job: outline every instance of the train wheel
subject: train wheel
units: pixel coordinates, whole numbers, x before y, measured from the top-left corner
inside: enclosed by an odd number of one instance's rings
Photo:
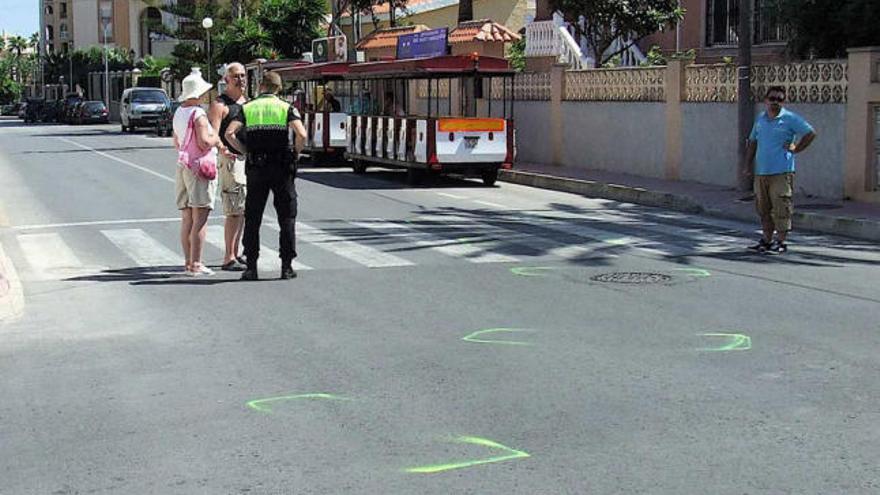
[[[498,168],[491,168],[493,169],[483,171],[481,174],[482,182],[483,180],[484,185],[491,187],[496,183],[498,176],[498,172],[499,174]]]
[[[421,169],[415,168],[407,168],[407,184],[412,185],[420,185],[423,181],[425,175],[425,171]]]

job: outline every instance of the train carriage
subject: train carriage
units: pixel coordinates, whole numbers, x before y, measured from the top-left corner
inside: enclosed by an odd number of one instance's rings
[[[348,117],[348,139],[346,157],[351,160],[356,173],[364,173],[369,166],[376,166],[407,169],[409,183],[418,183],[428,174],[454,173],[480,176],[486,185],[495,184],[499,169],[511,169],[515,153],[512,71],[505,59],[472,55],[449,55],[427,58],[372,62],[350,65],[344,77],[348,84],[348,94],[353,96],[352,108]]]

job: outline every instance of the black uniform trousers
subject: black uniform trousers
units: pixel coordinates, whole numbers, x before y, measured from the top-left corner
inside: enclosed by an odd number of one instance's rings
[[[296,256],[295,241],[295,221],[297,214],[297,196],[295,185],[296,165],[292,155],[289,151],[285,153],[259,154],[248,154],[246,165],[247,191],[245,207],[245,223],[243,237],[244,252],[248,268],[256,270],[260,247],[260,228],[269,193],[271,190],[280,232],[279,244],[282,266],[288,266]]]

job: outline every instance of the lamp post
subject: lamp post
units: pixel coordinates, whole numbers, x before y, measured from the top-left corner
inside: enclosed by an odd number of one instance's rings
[[[109,90],[109,63],[107,49],[107,33],[109,24],[106,19],[102,19],[103,27],[103,45],[104,67],[104,100],[105,106],[109,112],[110,107]]]
[[[202,21],[202,26],[206,31],[207,42],[208,68],[207,74],[208,76],[208,81],[213,87],[213,68],[211,48],[211,44],[210,31],[213,26],[213,20],[209,17],[205,17]]]

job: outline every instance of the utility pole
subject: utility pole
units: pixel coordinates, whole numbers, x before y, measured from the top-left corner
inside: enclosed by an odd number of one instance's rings
[[[739,175],[739,188],[744,191],[749,191],[751,187],[750,174],[747,152],[747,142],[754,119],[754,111],[750,91],[750,80],[752,60],[752,48],[753,30],[752,26],[753,14],[753,0],[739,0],[739,17],[738,44],[739,50],[737,72],[738,125]]]

